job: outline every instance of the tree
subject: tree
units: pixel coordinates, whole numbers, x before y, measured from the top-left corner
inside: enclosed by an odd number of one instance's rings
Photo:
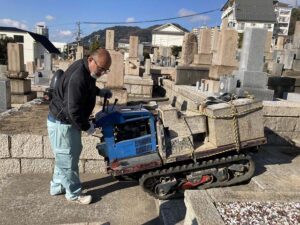
[[[173,46],[171,50],[172,50],[172,55],[175,55],[173,56],[178,57],[180,51],[182,51],[182,47],[180,46]]]
[[[298,8],[294,8],[292,11],[290,23],[289,30],[289,35],[293,35],[295,30],[296,21],[300,21],[300,9]]]
[[[7,63],[7,43],[14,42],[13,38],[7,37],[3,38],[5,39],[0,39],[0,64],[7,65],[8,61]]]
[[[93,41],[90,46],[89,51],[90,53],[99,48],[100,47],[101,47],[100,43],[98,39],[97,39],[93,40]]]

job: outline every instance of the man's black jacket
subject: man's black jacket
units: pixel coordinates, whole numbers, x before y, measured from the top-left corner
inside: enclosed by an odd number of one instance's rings
[[[89,71],[87,58],[75,61],[65,72],[63,76],[57,82],[55,86],[55,90],[51,101],[49,106],[50,114],[55,118],[60,121],[69,123],[73,125],[80,130],[85,131],[89,129],[90,125],[88,120],[90,116],[95,105],[96,99],[99,89],[96,85],[96,80],[92,78]]]

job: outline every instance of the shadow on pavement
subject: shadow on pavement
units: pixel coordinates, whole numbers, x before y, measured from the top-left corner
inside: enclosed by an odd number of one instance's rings
[[[112,192],[131,187],[138,185],[138,182],[130,181],[118,181],[112,177],[110,176],[106,176],[108,177],[105,177],[89,181],[83,182],[82,181],[82,185],[83,189],[92,189],[87,192],[87,194],[89,194],[93,196],[93,203],[100,201],[103,196]]]

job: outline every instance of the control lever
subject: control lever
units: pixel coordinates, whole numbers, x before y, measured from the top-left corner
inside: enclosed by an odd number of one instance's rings
[[[106,103],[107,101],[106,106],[106,111],[108,114],[109,101],[107,98]]]
[[[118,99],[116,98],[112,107],[111,111],[113,111],[113,110],[115,106],[118,101]]]
[[[103,104],[102,112],[105,112],[105,107],[107,102],[108,96],[109,95],[105,94]]]

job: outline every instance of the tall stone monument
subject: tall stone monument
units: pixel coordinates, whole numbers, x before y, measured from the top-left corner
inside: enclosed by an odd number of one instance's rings
[[[114,30],[106,30],[106,41],[105,48],[108,50],[114,50],[114,37],[115,33]]]
[[[31,81],[30,79],[26,79],[28,75],[28,72],[25,72],[24,67],[24,59],[23,46],[22,44],[12,43],[8,43],[7,47],[8,63],[8,69],[7,76],[10,80],[11,94],[11,103],[14,104],[22,104],[36,98],[36,93],[31,92]]]
[[[198,54],[195,54],[194,57],[194,64],[199,65],[203,65],[210,66],[212,62],[212,55],[211,51],[212,41],[212,34],[211,29],[205,28],[207,29],[201,29],[199,33],[198,50]]]
[[[185,66],[187,66],[193,63],[194,57],[194,55],[198,53],[198,43],[196,35],[192,33],[186,33],[184,36],[182,48],[181,60],[180,65]]]
[[[78,44],[76,52],[76,60],[81,59],[84,57],[84,47],[83,46],[79,46]]]
[[[300,21],[296,21],[295,29],[294,33],[293,42],[293,48],[295,49],[299,49],[300,47]]]
[[[10,80],[6,78],[7,66],[5,65],[0,65],[0,112],[2,112],[8,110],[10,107],[11,109],[11,97],[10,84]]]
[[[110,72],[107,75],[107,80],[106,87],[111,89],[110,90],[112,91],[113,95],[113,99],[118,99],[118,104],[127,104],[128,94],[124,86],[124,57],[121,53],[114,50],[109,50],[112,60],[112,64],[110,68]]]
[[[267,73],[263,72],[264,64],[264,52],[267,35],[267,30],[259,28],[246,28],[244,33],[243,46],[241,54],[241,58],[239,68],[239,70],[233,72],[237,81],[237,94],[240,96],[244,96],[247,94],[254,95],[256,99],[265,100],[273,100],[274,91],[267,89],[267,85],[268,79]]]
[[[129,56],[126,61],[125,66],[125,74],[128,75],[139,76],[140,61],[138,55],[139,38],[136,36],[130,36],[129,51]]]

